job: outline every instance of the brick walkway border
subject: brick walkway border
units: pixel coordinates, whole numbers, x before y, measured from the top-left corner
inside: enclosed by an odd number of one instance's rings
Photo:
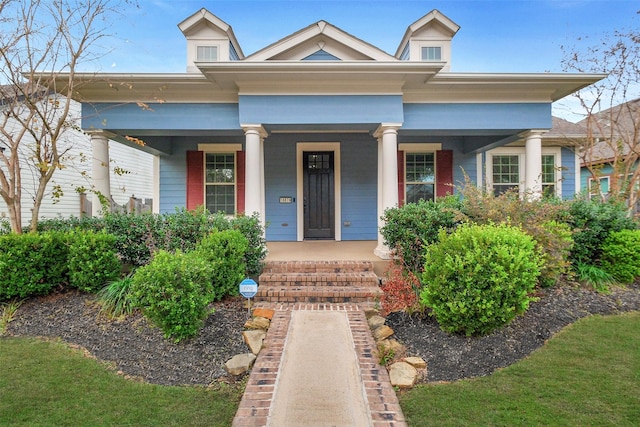
[[[275,389],[278,371],[286,342],[286,338],[293,310],[317,310],[346,311],[351,329],[356,353],[372,419],[372,427],[407,427],[406,423],[396,395],[391,385],[387,371],[383,366],[379,365],[376,354],[376,345],[366,319],[363,305],[333,303],[298,303],[294,304],[276,303],[258,303],[255,307],[270,308],[275,310],[270,327],[264,342],[264,346],[259,354],[250,374],[245,391],[232,425],[238,427],[261,427],[267,425],[270,408]]]

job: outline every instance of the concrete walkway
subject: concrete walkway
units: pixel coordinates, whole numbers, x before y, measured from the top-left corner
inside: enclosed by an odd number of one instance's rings
[[[363,307],[353,303],[337,304],[285,303],[271,304],[263,303],[262,307],[276,309],[264,345],[249,376],[245,392],[233,422],[233,426],[262,426],[277,427],[300,426],[374,426],[405,427],[406,423],[385,367],[379,366],[375,352],[375,342],[367,323]]]

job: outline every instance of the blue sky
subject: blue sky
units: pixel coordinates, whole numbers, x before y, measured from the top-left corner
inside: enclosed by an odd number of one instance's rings
[[[207,0],[139,0],[140,8],[123,11],[123,16],[110,28],[115,36],[105,47],[106,54],[95,68],[104,72],[184,72],[186,65],[185,40],[177,27],[178,23],[203,7],[231,25],[245,54],[250,54],[318,20],[325,20],[393,55],[407,27],[433,9],[438,9],[461,27],[453,41],[452,72],[561,72],[562,45],[573,45],[579,37],[588,36],[597,39],[616,29],[637,27],[640,21],[640,0],[447,0],[426,1],[398,0],[394,1],[378,0],[286,0],[282,1],[256,0],[211,1]]]
[[[634,0],[400,0],[393,1],[379,0],[280,0],[138,0],[140,7],[122,11],[122,17],[110,26],[114,36],[103,46],[104,55],[98,63],[92,63],[90,71],[125,73],[180,73],[186,71],[186,41],[176,25],[203,7],[231,25],[246,56],[319,20],[325,20],[347,32],[376,46],[393,55],[408,26],[432,10],[438,9],[461,27],[452,42],[452,72],[562,72],[563,46],[575,46],[582,37],[581,45],[592,45],[616,30],[640,28],[640,0]],[[582,118],[574,98],[568,97],[554,104],[554,115],[576,122]]]

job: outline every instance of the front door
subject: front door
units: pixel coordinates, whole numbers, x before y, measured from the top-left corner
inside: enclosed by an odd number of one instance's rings
[[[335,239],[335,211],[334,178],[334,152],[308,152],[304,151],[303,156],[304,182],[304,239]]]

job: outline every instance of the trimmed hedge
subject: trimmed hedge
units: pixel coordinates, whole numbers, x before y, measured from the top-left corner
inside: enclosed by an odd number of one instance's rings
[[[451,234],[441,231],[438,242],[427,247],[425,269],[422,275],[423,289],[420,295],[422,304],[430,309],[444,331],[469,335],[484,335],[509,322],[516,316],[525,312],[533,299],[530,295],[534,289],[543,263],[533,239],[518,228],[502,225],[463,225]]]
[[[0,300],[5,300],[16,297],[24,298],[29,296],[45,294],[49,292],[55,287],[66,283],[68,276],[68,237],[66,233],[56,232],[49,232],[36,234],[11,234],[0,236]]]
[[[211,295],[211,300],[219,300],[228,295],[238,295],[238,285],[245,277],[246,266],[245,265],[245,256],[248,246],[248,241],[239,230],[224,230],[226,231],[213,232],[202,240],[191,255],[203,260],[212,266],[211,285],[210,293]]]
[[[132,303],[141,309],[144,315],[164,332],[165,338],[172,338],[177,342],[183,339],[197,335],[203,324],[209,312],[208,305],[212,300],[211,289],[211,281],[213,266],[208,262],[194,253],[186,254],[180,251],[172,253],[162,250],[157,253],[148,265],[138,268],[132,278],[130,293]]]
[[[628,284],[634,282],[636,278],[640,277],[640,230],[623,230],[616,232],[612,232],[605,241],[602,246],[602,269],[613,276],[618,282]]]
[[[120,277],[121,269],[121,263],[116,254],[114,246],[115,236],[103,232],[97,233],[86,231],[77,231],[69,234],[70,240],[68,260],[69,270],[69,285],[86,292],[97,292],[110,281],[116,280]]]

